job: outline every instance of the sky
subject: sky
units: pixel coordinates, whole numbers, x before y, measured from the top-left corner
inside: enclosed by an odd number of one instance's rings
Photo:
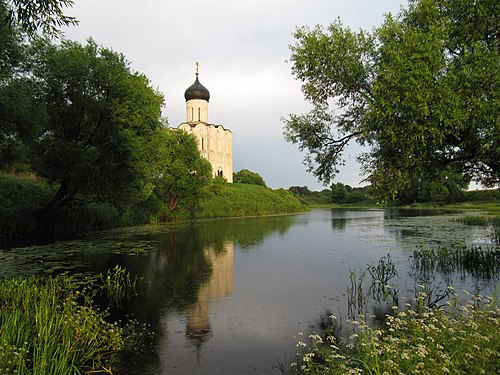
[[[200,81],[210,92],[208,119],[210,123],[221,124],[233,132],[233,170],[247,169],[259,173],[271,188],[288,188],[292,186],[308,186],[312,191],[327,188],[308,172],[302,162],[305,154],[300,152],[298,146],[284,141],[282,117],[309,112],[310,106],[303,98],[300,82],[292,78],[289,46],[294,43],[293,32],[300,26],[327,25],[338,18],[353,30],[369,30],[380,25],[386,13],[398,13],[404,0],[258,0],[248,1],[226,0],[75,0],[75,5],[64,12],[79,19],[79,26],[63,29],[66,38],[84,43],[90,37],[103,46],[124,54],[134,70],[146,75],[154,86],[166,96],[163,116],[167,118],[170,126],[175,127],[186,119],[184,92],[195,80],[195,63],[199,62]],[[354,186],[362,186],[362,179],[356,157],[362,150],[353,144],[345,154],[346,163],[334,181]]]

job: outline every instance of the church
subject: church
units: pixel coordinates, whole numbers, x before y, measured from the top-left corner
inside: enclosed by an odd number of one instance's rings
[[[221,125],[213,124],[208,122],[208,105],[210,97],[210,92],[199,82],[198,62],[196,65],[196,78],[194,83],[186,89],[184,95],[186,102],[186,121],[180,124],[178,128],[195,135],[198,141],[198,145],[201,155],[207,159],[212,165],[213,176],[219,176],[223,177],[229,182],[233,183],[232,146],[232,132]]]

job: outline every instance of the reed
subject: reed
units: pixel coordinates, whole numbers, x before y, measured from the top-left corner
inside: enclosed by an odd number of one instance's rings
[[[132,278],[130,272],[117,264],[113,269],[109,269],[106,275],[101,274],[99,275],[101,291],[106,294],[111,304],[120,307],[122,301],[134,295],[137,295],[136,288],[138,281],[137,275]]]
[[[396,268],[389,254],[380,258],[377,264],[373,265],[367,265],[366,270],[351,270],[349,276],[350,282],[347,291],[348,319],[356,319],[360,316],[365,315],[368,309],[368,305],[371,303],[371,299],[378,304],[384,303],[392,306],[398,304],[398,290],[393,288],[389,283],[393,278],[399,276]],[[372,278],[368,280],[368,284],[364,283],[367,271]]]
[[[32,374],[36,375],[89,373],[94,372],[111,373],[110,366],[114,355],[124,348],[122,329],[118,324],[106,322],[107,313],[96,308],[91,304],[92,298],[75,278],[67,276],[58,276],[45,279],[35,277],[7,279],[0,281],[0,374]]]
[[[367,304],[368,294],[365,292],[363,284],[365,276],[366,275],[364,271],[351,270],[349,276],[350,284],[347,288],[347,293],[348,315],[349,319],[354,319],[358,316],[365,314],[367,310]]]
[[[471,246],[453,246],[451,247],[440,247],[436,249],[428,249],[422,248],[415,250],[410,259],[411,268],[416,278],[428,279],[430,274],[439,273],[443,274],[447,278],[453,274],[463,277],[470,275],[476,278],[490,279],[500,276],[500,258],[498,250],[493,247]]]

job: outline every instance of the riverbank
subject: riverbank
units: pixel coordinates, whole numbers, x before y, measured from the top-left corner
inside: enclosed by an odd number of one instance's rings
[[[283,189],[272,190],[272,189],[257,185],[243,184],[234,183],[232,184],[224,184],[210,189],[201,201],[199,209],[195,213],[196,218],[240,217],[271,215],[303,212],[308,210],[308,207],[300,202],[294,195]]]
[[[54,188],[32,176],[13,176],[0,174],[0,239],[5,241],[34,238],[59,238],[83,232],[150,223],[155,223],[162,214],[143,206],[133,207],[121,211],[109,204],[96,202],[89,203],[78,200],[67,206],[61,208],[41,221],[36,219],[36,214],[55,194]],[[167,216],[170,221],[182,221],[198,218],[241,217],[295,213],[307,211],[308,207],[300,202],[294,195],[283,189],[273,190],[262,186],[246,184],[230,184],[214,180],[205,190],[197,207],[190,211],[175,211]]]
[[[495,283],[500,273],[498,254],[499,236],[486,246],[451,246],[435,249],[423,247],[414,251],[410,259],[412,273],[420,281],[414,300],[401,304],[397,290],[390,280],[399,276],[389,254],[380,259],[377,266],[368,266],[368,278],[364,280],[365,273],[360,269],[350,275],[352,289],[347,288],[349,311],[347,321],[338,320],[333,314],[321,325],[322,329],[307,336],[299,335],[297,361],[291,364],[291,374],[411,374],[492,374],[498,372],[500,355],[500,306],[498,302],[499,285]],[[470,277],[475,280],[476,290],[473,294],[466,291],[456,291],[452,284],[453,276]],[[479,282],[491,282],[493,287],[487,295],[479,295]],[[439,273],[445,276],[446,288],[440,290],[433,285]],[[367,313],[369,303],[377,307],[372,310],[386,311],[384,315],[376,317]],[[282,365],[282,374],[289,374]]]

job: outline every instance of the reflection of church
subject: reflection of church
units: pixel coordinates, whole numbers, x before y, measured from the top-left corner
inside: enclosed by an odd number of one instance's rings
[[[222,176],[229,182],[233,182],[232,149],[232,132],[221,125],[217,125],[208,123],[208,104],[210,97],[209,91],[199,82],[198,64],[197,62],[196,75],[196,81],[185,91],[186,109],[186,120],[177,127],[195,135],[198,140],[198,144],[201,155],[207,159],[212,165],[213,176]]]
[[[212,273],[209,281],[202,285],[199,290],[197,302],[189,307],[187,313],[188,317],[186,331],[187,336],[195,340],[199,345],[209,336],[210,332],[209,311],[209,304],[219,299],[230,295],[233,291],[234,273],[234,241],[229,241],[224,243],[222,251],[216,251],[211,245],[203,250],[205,258],[211,266]]]

